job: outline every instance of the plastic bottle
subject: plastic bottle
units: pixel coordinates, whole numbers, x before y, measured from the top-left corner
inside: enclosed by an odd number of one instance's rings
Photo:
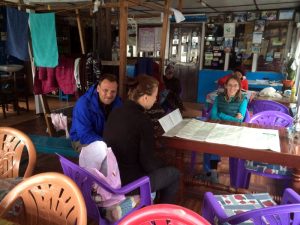
[[[296,89],[295,85],[294,85],[291,90],[291,102],[295,102],[295,99]]]

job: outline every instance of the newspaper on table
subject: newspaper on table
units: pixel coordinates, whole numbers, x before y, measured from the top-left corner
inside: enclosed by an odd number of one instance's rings
[[[174,137],[178,132],[180,130],[191,120],[189,119],[183,119],[179,109],[177,109],[175,110],[158,120],[160,124],[165,132],[164,136]]]
[[[253,128],[221,124],[206,122],[194,119],[183,119],[181,115],[179,110],[177,109],[160,119],[159,121],[163,128],[165,132],[164,136],[174,137],[174,136],[186,139],[198,141],[236,146],[254,149],[269,149],[280,153],[280,146],[279,135],[278,130],[266,129]]]

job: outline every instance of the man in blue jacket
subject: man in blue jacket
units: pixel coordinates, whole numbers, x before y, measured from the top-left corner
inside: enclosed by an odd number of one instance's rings
[[[82,147],[87,145],[95,141],[102,141],[102,136],[105,122],[107,119],[110,112],[116,107],[121,106],[121,99],[117,95],[117,90],[118,86],[116,77],[111,74],[103,74],[100,79],[98,83],[92,86],[84,95],[80,97],[75,106],[73,110],[72,127],[71,125],[70,136],[72,143],[73,148],[80,153]]]

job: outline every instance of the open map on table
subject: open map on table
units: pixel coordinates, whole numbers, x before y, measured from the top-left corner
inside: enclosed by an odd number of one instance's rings
[[[273,151],[280,152],[280,146],[279,135],[278,130],[266,129],[253,128],[238,126],[228,125],[206,122],[194,119],[187,119],[183,120],[179,111],[174,111],[159,120],[162,126],[166,133],[163,135],[166,136],[173,137],[174,136],[186,139],[199,141],[236,146],[255,149],[268,149]],[[178,118],[175,122],[170,118]],[[178,112],[180,115],[179,117]]]

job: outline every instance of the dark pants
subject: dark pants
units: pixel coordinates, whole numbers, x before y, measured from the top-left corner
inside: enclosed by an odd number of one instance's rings
[[[149,174],[148,175],[150,179],[151,187],[151,191],[154,192],[158,192],[159,198],[159,202],[162,203],[166,203],[170,204],[175,203],[176,199],[176,195],[179,187],[180,178],[180,174],[179,170],[173,167],[163,167],[154,171]]]

